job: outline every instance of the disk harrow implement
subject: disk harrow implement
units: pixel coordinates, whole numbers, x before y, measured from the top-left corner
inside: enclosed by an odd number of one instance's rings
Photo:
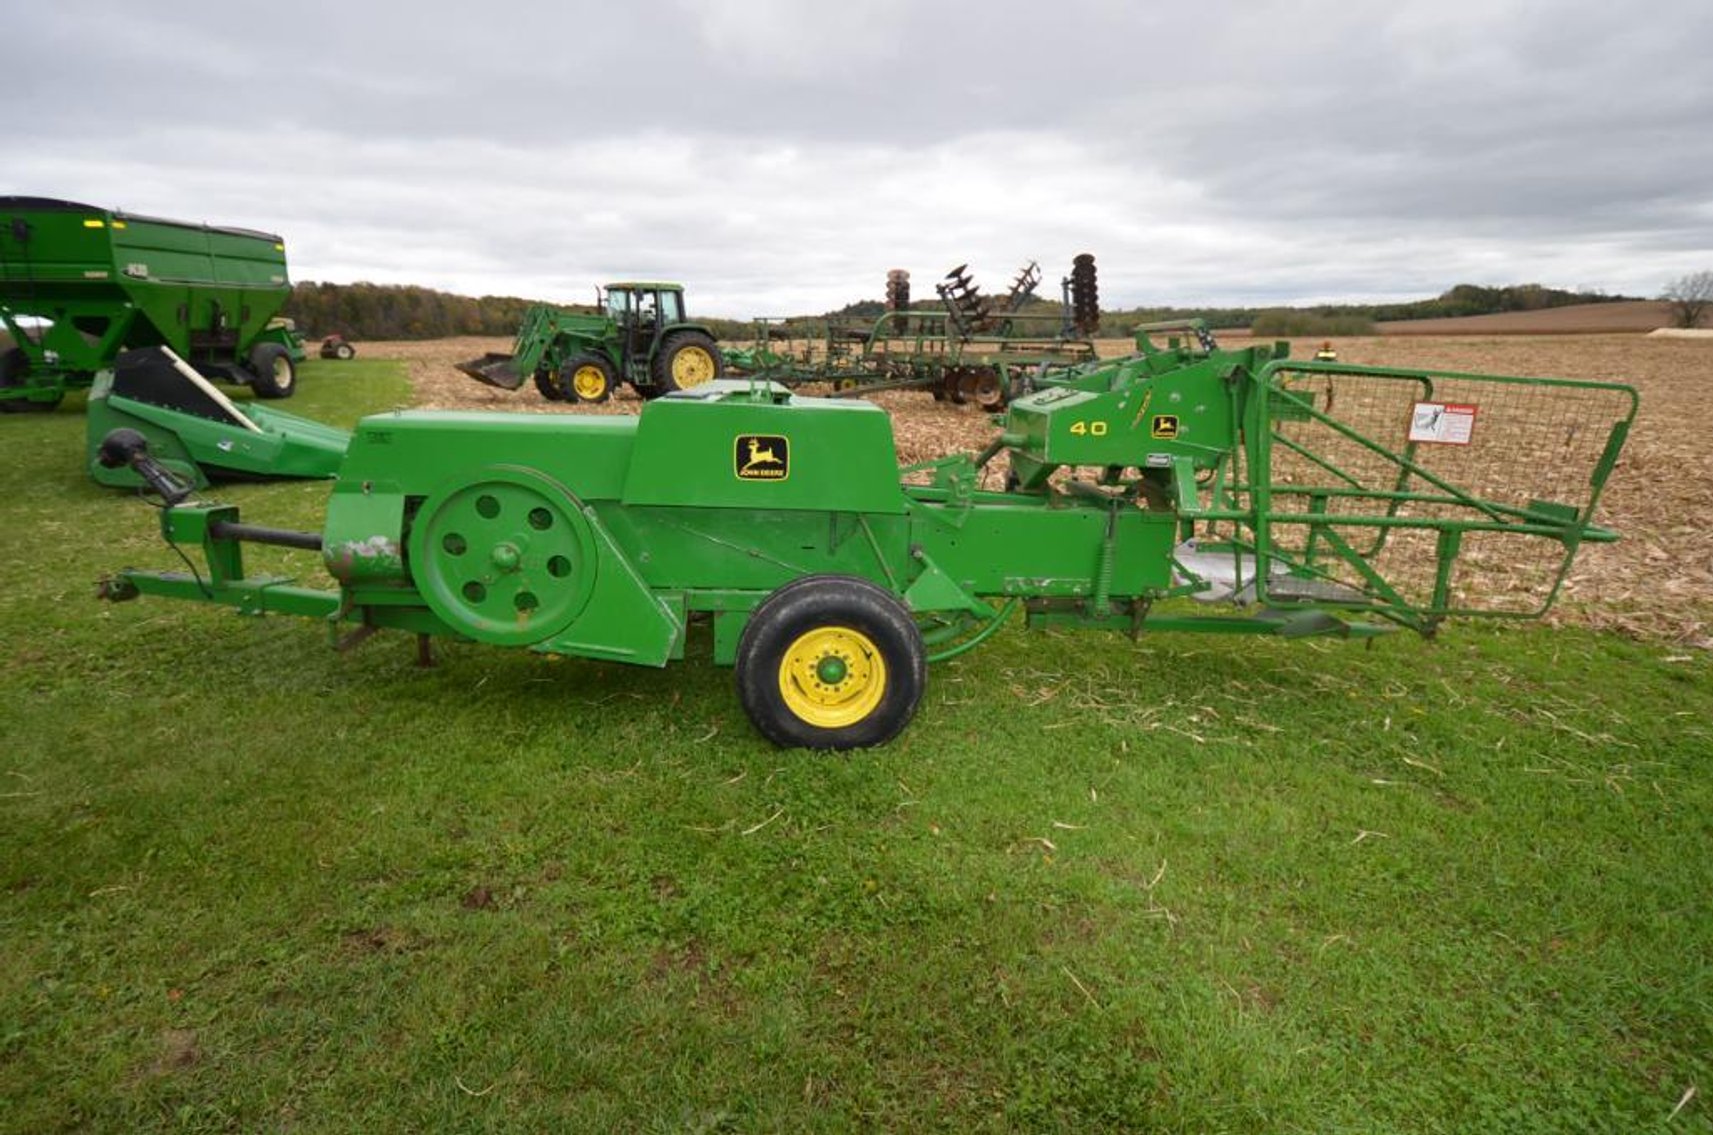
[[[1080,254],[1073,269],[1086,286],[1073,304],[1072,276],[1063,280],[1064,300],[1059,310],[1033,300],[1043,275],[1033,260],[1020,269],[1001,300],[983,295],[964,264],[952,269],[934,286],[940,305],[916,310],[910,304],[909,273],[898,268],[887,272],[885,314],[871,321],[834,316],[815,322],[812,332],[789,320],[757,320],[753,345],[725,350],[726,364],[733,374],[755,375],[786,386],[829,383],[834,397],[848,397],[890,390],[922,389],[940,400],[998,411],[1038,370],[1092,361],[1097,357],[1090,336],[1099,323],[1093,296],[1093,256]]]
[[[1450,614],[1537,615],[1551,603],[1579,546],[1617,538],[1592,518],[1635,411],[1635,392],[1622,385],[1362,368],[1291,360],[1283,346],[1225,351],[1194,335],[1157,346],[1144,334],[1134,357],[1055,374],[1052,385],[1015,400],[984,451],[897,469],[888,416],[870,403],[798,398],[776,383],[721,380],[650,402],[638,417],[402,412],[365,418],[346,453],[321,533],[286,533],[242,524],[234,508],[193,501],[162,511],[165,538],[203,553],[200,574],[123,570],[104,585],[108,599],[161,595],[322,618],[343,645],[385,628],[650,667],[685,657],[690,623],[709,623],[712,661],[735,667],[740,702],[760,733],[782,745],[841,750],[886,742],[911,720],[932,662],[973,648],[1022,608],[1030,626],[1361,637],[1404,626],[1429,634]],[[317,548],[338,589],[316,590],[245,572],[245,540]],[[185,495],[128,437],[104,449],[174,499]],[[1009,466],[1005,492],[982,488],[984,471]],[[1224,610],[1197,610],[1186,598],[1208,599]]]

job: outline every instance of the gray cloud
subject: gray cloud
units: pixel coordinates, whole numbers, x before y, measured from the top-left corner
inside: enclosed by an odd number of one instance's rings
[[[886,268],[910,267],[925,286],[953,263],[970,261],[991,290],[1033,256],[1055,277],[1079,250],[1099,255],[1110,302],[1287,302],[1430,294],[1458,282],[1534,282],[1650,294],[1669,278],[1713,264],[1713,77],[1702,58],[1713,39],[1713,5],[1683,0],[1638,9],[1588,2],[1406,2],[1368,8],[1318,1],[1160,5],[1074,0],[1056,5],[700,0],[614,5],[497,3],[443,10],[393,2],[130,5],[63,0],[8,15],[13,41],[5,191],[76,198],[147,212],[266,228],[286,235],[297,278],[414,282],[462,291],[579,299],[609,276],[684,278],[703,311],[734,315],[818,309],[879,292]]]

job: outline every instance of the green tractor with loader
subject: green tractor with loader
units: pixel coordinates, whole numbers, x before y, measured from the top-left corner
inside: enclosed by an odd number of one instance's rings
[[[599,314],[572,311],[550,305],[534,305],[525,313],[511,353],[491,353],[458,365],[460,371],[486,384],[514,392],[531,378],[538,392],[549,401],[605,402],[624,381],[646,398],[692,389],[723,375],[722,357],[709,327],[686,319],[682,285],[656,282],[616,282],[598,291]]]
[[[127,349],[164,346],[205,377],[250,386],[260,398],[279,399],[293,394],[301,345],[289,327],[274,319],[291,293],[282,238],[249,229],[209,226],[141,216],[58,199],[0,196],[0,320],[14,345],[0,353],[0,412],[52,411],[69,390],[87,388]]]
[[[1144,332],[1136,355],[1091,367],[1010,403],[985,449],[898,469],[889,416],[869,402],[802,398],[765,379],[709,381],[649,402],[637,416],[398,412],[366,417],[355,430],[318,533],[247,524],[234,507],[197,500],[130,430],[103,438],[100,460],[135,472],[162,496],[161,532],[181,553],[199,552],[203,566],[187,571],[122,570],[102,583],[106,599],[164,596],[320,619],[341,648],[388,628],[414,634],[426,662],[431,636],[658,668],[687,655],[692,624],[705,624],[712,661],[735,667],[739,701],[759,732],[780,745],[840,750],[885,743],[913,718],[932,663],[970,650],[1022,609],[1031,627],[1361,638],[1404,627],[1428,635],[1453,615],[1539,616],[1552,604],[1579,548],[1618,537],[1593,519],[1638,407],[1631,386],[1293,361],[1285,344],[1222,349],[1200,328],[1157,344]],[[313,552],[338,585],[324,590],[245,570],[248,541]]]

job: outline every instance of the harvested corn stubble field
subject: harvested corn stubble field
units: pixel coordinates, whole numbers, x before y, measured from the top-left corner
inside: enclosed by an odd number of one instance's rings
[[[1624,335],[1561,335],[1464,337],[1396,336],[1345,339],[1335,342],[1341,362],[1526,376],[1626,382],[1640,389],[1641,411],[1623,455],[1605,490],[1597,518],[1623,534],[1618,544],[1586,546],[1580,553],[1549,620],[1703,649],[1713,648],[1713,528],[1700,519],[1713,512],[1713,401],[1713,342]],[[418,406],[554,413],[637,413],[644,403],[628,390],[603,405],[548,404],[529,385],[515,394],[483,386],[453,369],[457,362],[510,347],[503,339],[466,338],[433,341],[365,344],[367,357],[408,360]],[[924,392],[898,391],[869,396],[891,414],[900,463],[915,462],[953,452],[979,450],[993,435],[988,416],[976,407],[937,403]],[[1127,340],[1102,341],[1102,355],[1121,355],[1131,348]],[[1221,335],[1222,346],[1244,343],[1242,336]],[[1295,355],[1306,356],[1314,345],[1299,342]]]

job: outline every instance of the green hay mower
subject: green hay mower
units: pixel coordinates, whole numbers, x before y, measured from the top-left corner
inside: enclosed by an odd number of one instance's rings
[[[15,345],[0,353],[0,412],[52,411],[68,390],[86,388],[128,348],[165,346],[205,376],[248,385],[262,398],[289,398],[297,382],[293,356],[302,350],[289,328],[273,320],[290,294],[283,240],[274,234],[144,217],[58,199],[0,196],[0,319]]]
[[[99,372],[90,391],[86,415],[87,469],[97,483],[124,488],[142,487],[145,483],[129,466],[108,467],[99,460],[103,440],[116,429],[129,429],[145,440],[157,463],[176,478],[200,489],[214,481],[290,478],[328,478],[336,475],[351,436],[347,431],[255,402],[240,406],[165,346],[123,352],[115,361],[113,369]]]
[[[739,699],[758,731],[781,745],[846,750],[895,737],[915,713],[930,663],[974,647],[1021,608],[1033,626],[1361,637],[1404,626],[1428,635],[1455,614],[1540,615],[1552,602],[1580,546],[1617,538],[1593,519],[1635,413],[1636,393],[1625,385],[1385,369],[1291,360],[1284,345],[1224,350],[1198,329],[1160,345],[1142,335],[1136,356],[1084,368],[1012,403],[984,451],[898,469],[889,417],[870,403],[799,399],[772,382],[721,380],[650,402],[637,417],[397,412],[361,421],[335,483],[321,532],[282,531],[243,523],[234,507],[191,501],[135,435],[118,430],[104,441],[103,460],[134,469],[168,500],[160,522],[167,541],[202,553],[195,572],[123,570],[102,585],[113,601],[151,594],[321,619],[341,646],[385,628],[432,635],[651,667],[684,657],[689,623],[710,622],[713,662],[735,666]],[[243,545],[251,541],[316,551],[339,586],[327,591],[245,571]]]

